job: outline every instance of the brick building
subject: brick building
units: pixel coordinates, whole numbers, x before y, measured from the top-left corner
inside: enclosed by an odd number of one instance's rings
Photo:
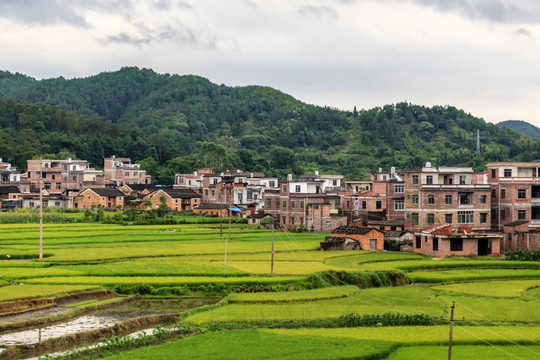
[[[107,208],[124,207],[125,205],[125,194],[117,189],[113,188],[87,188],[79,193],[73,200],[73,207],[77,209],[95,209],[99,207]]]
[[[168,208],[174,211],[179,211],[192,210],[201,203],[201,196],[196,192],[191,189],[174,189],[167,188],[163,189],[159,189],[145,196],[143,201],[147,200],[151,202],[151,208],[158,208],[162,202],[161,199],[163,198]]]
[[[105,183],[116,186],[121,186],[125,184],[151,184],[151,176],[146,174],[146,171],[140,168],[140,164],[132,163],[130,158],[117,158],[114,155],[110,158],[104,158],[104,167]]]
[[[449,224],[456,228],[460,226],[467,226],[477,230],[489,230],[491,226],[491,217],[490,186],[482,175],[475,174],[471,168],[462,168],[446,167],[435,168],[428,165],[420,170],[406,171],[404,175],[404,189],[405,193],[404,203],[405,225],[407,230],[416,231],[423,228],[432,227],[444,224]]]

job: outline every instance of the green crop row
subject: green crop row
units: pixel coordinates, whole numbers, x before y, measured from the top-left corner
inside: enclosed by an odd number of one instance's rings
[[[424,271],[407,273],[405,274],[411,282],[422,283],[434,283],[449,282],[466,281],[492,279],[524,279],[531,278],[540,279],[540,269],[475,269],[471,268],[466,270],[448,270],[429,272]]]
[[[533,288],[540,287],[540,280],[506,280],[504,281],[493,281],[461,283],[433,286],[432,289],[461,294],[475,295],[477,296],[500,297],[516,298],[521,296],[526,291]]]
[[[317,300],[337,298],[346,297],[360,290],[355,286],[350,285],[348,286],[340,286],[310,290],[270,293],[255,293],[233,294],[229,295],[227,299],[229,303],[270,303],[285,302],[302,301]]]
[[[9,285],[0,287],[0,301],[10,301],[22,299],[46,297],[51,296],[56,296],[63,294],[78,292],[82,292],[98,288],[100,286],[92,285],[36,285],[27,284],[23,285]]]

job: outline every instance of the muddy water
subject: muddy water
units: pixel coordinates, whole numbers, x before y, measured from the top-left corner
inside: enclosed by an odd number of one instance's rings
[[[115,305],[105,309],[94,311],[71,320],[20,331],[13,330],[6,334],[0,335],[0,355],[3,348],[15,345],[29,345],[36,344],[51,339],[58,338],[65,335],[74,334],[85,331],[102,329],[111,327],[115,324],[142,316],[176,314],[186,311],[186,310],[218,302],[221,298],[211,297],[204,298],[151,299],[135,299],[126,303]],[[21,314],[17,315],[18,319],[30,319],[38,315],[44,315],[39,312],[30,312],[24,317],[20,318]],[[52,313],[57,313],[62,310],[63,306],[57,306],[55,310],[51,308]]]

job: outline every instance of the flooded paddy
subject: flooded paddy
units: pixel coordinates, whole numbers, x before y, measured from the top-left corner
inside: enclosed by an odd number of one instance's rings
[[[158,325],[168,325],[174,322],[175,316],[166,315],[176,315],[193,308],[216,303],[221,299],[217,297],[198,297],[196,298],[135,298],[119,304],[112,303],[109,307],[103,309],[90,311],[68,320],[22,329],[14,329],[0,335],[0,358],[26,358],[61,350],[66,350],[75,346],[82,346],[94,343],[100,338],[115,335],[126,335],[132,332]],[[5,317],[1,320],[18,321],[23,321],[38,317],[60,314],[74,309],[65,305],[58,305],[50,308]],[[22,353],[14,357],[9,355],[5,349],[13,346],[22,349]],[[125,324],[119,328],[118,324]]]

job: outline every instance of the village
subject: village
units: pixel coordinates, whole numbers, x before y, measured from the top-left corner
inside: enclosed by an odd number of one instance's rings
[[[345,180],[343,175],[315,173],[294,178],[290,174],[285,181],[259,173],[237,170],[215,173],[210,169],[201,169],[189,174],[176,174],[173,187],[152,184],[151,176],[131,159],[112,157],[104,159],[104,171],[97,170],[84,160],[28,160],[28,172],[21,173],[9,163],[0,161],[0,204],[2,211],[23,208],[52,207],[81,210],[137,208],[155,208],[165,205],[172,211],[184,211],[222,217],[246,217],[250,224],[273,223],[282,231],[306,231],[332,233],[321,244],[321,250],[339,249],[346,250],[358,249],[378,251],[385,250],[385,243],[396,244],[398,249],[439,257],[458,255],[498,256],[504,251],[540,249],[540,163],[512,162],[488,163],[486,172],[478,173],[467,167],[435,167],[428,163],[420,169],[397,171],[392,167],[389,172],[381,169],[368,180]]]

